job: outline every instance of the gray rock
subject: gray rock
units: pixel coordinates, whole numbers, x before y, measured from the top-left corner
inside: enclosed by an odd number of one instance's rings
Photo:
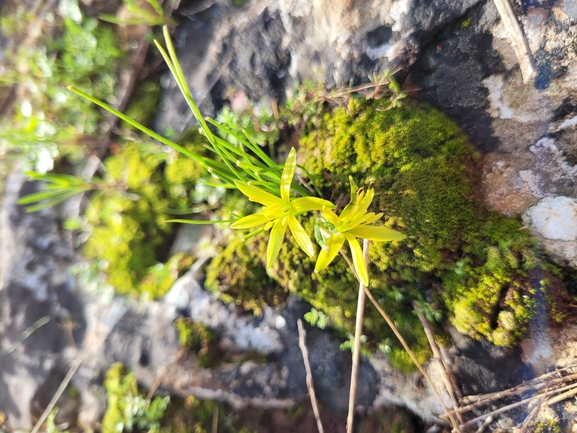
[[[434,2],[410,0],[395,1],[341,2],[336,3],[326,0],[311,3],[300,0],[277,2],[266,0],[254,0],[245,8],[235,8],[218,2],[200,15],[186,15],[191,19],[180,27],[176,36],[177,52],[190,86],[205,115],[213,115],[224,103],[223,90],[230,89],[244,92],[251,99],[266,104],[273,98],[281,102],[296,83],[307,79],[320,80],[331,85],[345,85],[352,81],[365,81],[375,70],[381,71],[388,67],[411,64],[430,34],[434,34],[478,4],[479,0],[456,2],[440,0]],[[172,78],[168,77],[164,82],[166,87],[156,125],[159,130],[171,129],[179,133],[193,125],[192,118]]]
[[[33,415],[38,417],[55,392],[68,368],[68,358],[65,351],[75,342],[81,343],[85,329],[85,324],[74,283],[67,271],[74,258],[73,250],[63,239],[51,210],[28,214],[16,202],[20,196],[36,191],[38,186],[24,182],[24,176],[17,172],[7,178],[0,208],[0,407],[8,416],[8,425],[14,428],[30,429]],[[30,330],[34,330],[23,342],[22,339]],[[47,320],[43,326],[36,327]]]

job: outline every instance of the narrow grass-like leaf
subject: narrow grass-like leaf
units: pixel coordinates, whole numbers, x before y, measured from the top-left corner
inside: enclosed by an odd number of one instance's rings
[[[184,209],[166,209],[163,211],[167,214],[172,215],[186,215],[200,213],[205,211],[209,209],[213,209],[213,207],[203,206],[198,206],[196,207]]]
[[[83,191],[65,191],[58,195],[53,195],[51,199],[46,199],[46,201],[37,204],[26,208],[26,212],[31,213],[47,208],[52,207],[79,193]],[[20,204],[25,204],[24,202]]]
[[[304,166],[300,165],[297,164],[297,167],[304,172],[307,177],[312,185],[318,196],[322,198],[322,195],[319,189],[314,180],[314,178]]]
[[[221,150],[215,140],[212,133],[203,118],[191,95],[183,74],[179,64],[172,61],[174,60],[178,61],[174,52],[174,48],[171,41],[167,26],[163,26],[163,30],[166,44],[167,44],[168,52],[161,46],[159,42],[155,40],[154,42],[170,70],[177,83],[182,94],[192,111],[194,116],[199,123],[204,134],[216,152],[229,169],[239,180],[243,180],[231,163],[224,157]]]
[[[197,183],[198,183],[212,187],[218,188],[233,189],[239,189],[233,184],[227,184],[214,182],[204,181],[197,181]]]
[[[35,193],[30,194],[23,197],[18,200],[17,204],[21,205],[25,205],[37,202],[54,198],[63,195],[67,195],[71,196],[85,190],[71,190],[67,189],[63,190],[61,189],[57,191],[52,190],[48,191],[42,191]]]
[[[189,151],[185,148],[174,142],[160,135],[113,108],[107,104],[89,95],[84,92],[73,87],[69,87],[69,90],[97,105],[131,125],[152,138],[158,140],[158,141],[171,147],[205,166],[205,159]]]
[[[64,187],[67,186],[84,184],[83,180],[75,176],[66,174],[42,174],[37,172],[27,171],[23,173],[35,180],[50,182]]]
[[[165,222],[174,223],[179,223],[195,225],[209,225],[216,224],[233,222],[235,220],[198,220],[178,219],[170,219],[172,220],[168,220]]]
[[[265,230],[266,229],[262,228],[258,230],[250,233],[244,236],[243,239],[244,241],[248,240],[257,235],[264,232]]]
[[[160,3],[156,0],[147,0],[147,1],[153,8],[158,15],[162,16],[164,15],[164,11]]]
[[[226,157],[222,149],[212,133],[201,113],[192,96],[174,49],[167,26],[163,26],[163,32],[168,52],[168,54],[156,40],[155,43],[169,67],[185,99],[206,137],[224,162],[239,180],[245,180]]]
[[[206,120],[211,124],[216,127],[220,129],[227,134],[232,136],[240,143],[241,143],[251,150],[266,164],[271,167],[278,165],[267,155],[261,150],[259,145],[253,145],[250,141],[242,139],[235,133],[231,130],[225,126],[220,124],[213,119],[207,118]]]

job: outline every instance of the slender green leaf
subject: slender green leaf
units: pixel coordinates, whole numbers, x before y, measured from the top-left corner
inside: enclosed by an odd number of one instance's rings
[[[233,184],[226,184],[214,182],[203,181],[199,181],[196,183],[200,183],[207,186],[214,187],[219,188],[217,187],[228,189],[239,189]]]
[[[264,232],[266,230],[263,228],[260,229],[254,232],[252,232],[248,234],[243,237],[243,240],[248,240],[257,235]]]
[[[17,204],[21,205],[25,205],[61,196],[64,195],[71,196],[83,191],[74,189],[75,190],[64,189],[66,190],[50,191],[42,191],[35,193],[29,194],[23,197],[18,200]]]
[[[198,220],[178,219],[170,219],[172,220],[168,220],[165,222],[175,223],[179,223],[195,225],[209,225],[216,224],[233,222],[235,220]]]
[[[26,208],[26,212],[31,213],[47,208],[52,207],[62,202],[82,191],[76,191],[74,192],[67,192],[61,195],[52,197],[51,199],[48,199],[42,203],[39,203],[35,205],[29,206]]]
[[[156,0],[147,0],[148,3],[152,6],[155,11],[159,16],[163,16],[164,15],[164,11],[160,3]]]
[[[73,87],[69,87],[69,90],[99,106],[109,112],[115,115],[152,138],[158,140],[158,141],[171,147],[205,166],[205,159],[189,151],[185,148],[170,140],[169,140],[137,122],[129,117],[113,108],[107,104]]]
[[[276,163],[267,155],[262,150],[258,145],[254,146],[250,141],[245,140],[240,137],[235,133],[224,125],[220,124],[213,119],[207,118],[206,120],[211,124],[216,127],[220,129],[227,134],[233,136],[235,140],[244,145],[255,153],[266,165],[271,166],[276,166]]]

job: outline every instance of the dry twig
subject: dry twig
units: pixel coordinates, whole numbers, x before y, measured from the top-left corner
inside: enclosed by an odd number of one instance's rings
[[[423,327],[433,354],[433,358],[439,363],[442,368],[443,374],[443,380],[446,389],[452,401],[454,413],[455,412],[460,423],[464,423],[459,410],[459,405],[453,385],[450,376],[451,374],[441,355],[438,347],[435,341],[434,333],[430,323],[424,315],[424,314],[415,308],[418,317]]]
[[[303,328],[302,321],[298,318],[297,323],[299,338],[299,346],[301,350],[305,367],[306,375],[306,381],[307,387],[309,394],[314,415],[316,420],[319,433],[324,433],[323,427],[321,421],[319,412],[313,383],[312,374],[308,357],[308,352],[305,341],[306,334]]]
[[[433,383],[431,378],[417,359],[404,338],[400,333],[395,325],[373,296],[368,288],[364,287],[365,293],[374,306],[385,320],[413,362],[425,378],[443,409],[448,416],[455,431],[460,432],[459,424],[453,416],[452,411],[448,411]],[[347,254],[341,249],[341,253],[355,276],[359,279],[353,264]],[[440,418],[436,418],[435,421],[441,425],[449,425],[446,421]]]
[[[561,377],[546,381],[544,380],[562,371],[571,367],[566,367],[564,369],[549,373],[504,391],[501,391],[488,394],[473,396],[468,396],[460,401],[463,402],[473,401],[474,402],[462,407],[457,412],[464,413],[472,410],[475,408],[506,397],[516,395],[530,390],[533,391],[538,391],[546,388],[550,388],[557,385],[565,383],[569,381],[577,380],[577,373],[570,374],[566,376]],[[440,416],[449,415],[448,413]]]
[[[214,407],[213,411],[212,426],[212,433],[218,433],[218,424],[219,410],[219,406],[217,403]]]
[[[545,398],[556,393],[568,390],[577,388],[577,383],[574,383],[554,390],[550,390],[542,394],[527,398],[518,402],[504,406],[491,412],[484,414],[473,419],[468,421],[460,426],[461,428],[465,429],[473,425],[478,422],[486,419],[487,417],[497,415],[509,411],[513,409],[527,404],[535,400]],[[565,397],[558,401],[560,401],[568,397]],[[574,391],[577,393],[577,390]]]
[[[37,433],[56,404],[58,400],[68,385],[70,381],[82,363],[86,359],[87,355],[86,353],[83,357],[74,362],[66,375],[60,385],[55,394],[44,411],[31,432],[32,433]]]
[[[525,34],[508,0],[493,0],[504,24],[507,29],[510,36],[512,45],[515,51],[519,64],[523,78],[524,83],[527,83],[536,76],[537,71],[536,70],[534,58],[533,58],[530,47]]]
[[[477,433],[483,433],[485,430],[493,420],[493,416],[489,416],[483,423],[476,432]]]

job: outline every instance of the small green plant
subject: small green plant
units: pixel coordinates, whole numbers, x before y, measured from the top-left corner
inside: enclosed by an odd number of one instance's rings
[[[56,425],[55,420],[56,415],[59,409],[55,408],[50,411],[46,419],[45,432],[46,433],[70,433],[69,430],[65,430],[61,429]]]
[[[315,326],[321,329],[325,329],[330,323],[330,316],[327,315],[322,311],[312,308],[310,312],[306,313],[303,317],[311,326]]]
[[[160,422],[168,406],[169,397],[156,397],[149,401],[139,392],[134,372],[127,372],[122,364],[116,363],[107,371],[104,383],[107,395],[107,409],[102,422],[102,433],[111,433],[130,432],[134,430],[155,433],[160,432]]]
[[[63,153],[76,161],[84,155],[85,145],[89,145],[106,132],[98,128],[103,119],[102,113],[86,101],[71,97],[65,86],[73,84],[79,88],[93,93],[96,97],[108,101],[113,101],[116,79],[115,71],[123,64],[124,52],[119,48],[112,29],[94,18],[83,17],[76,0],[61,1],[57,11],[51,11],[38,23],[35,16],[17,25],[13,21],[25,15],[24,6],[15,1],[5,7],[13,9],[3,14],[0,32],[17,40],[27,37],[32,22],[43,29],[24,45],[20,44],[7,53],[3,63],[3,72],[0,76],[0,87],[17,90],[19,97],[9,116],[4,117],[0,125],[0,152],[24,156],[25,163],[42,173],[52,169],[54,159]]]
[[[168,152],[156,145],[149,144],[125,143],[117,153],[108,157],[104,162],[106,177],[100,182],[111,186],[89,197],[90,203],[85,212],[83,229],[87,238],[83,246],[83,251],[86,256],[99,264],[108,281],[119,293],[155,299],[164,295],[175,281],[192,263],[191,254],[170,257],[169,242],[174,235],[175,227],[167,222],[174,214],[191,214],[195,209],[201,211],[205,208],[203,198],[197,197],[195,193],[201,174],[201,166],[188,158],[179,157],[173,152]],[[183,145],[190,149],[202,149],[197,138],[192,137],[190,142]]]
[[[224,405],[214,401],[197,399],[192,396],[189,396],[183,399],[174,399],[169,406],[162,421],[161,433],[209,433],[214,432],[214,420],[217,419],[218,432],[223,433],[257,433],[245,427],[238,427],[237,416],[232,410]]]
[[[122,19],[114,15],[106,14],[101,14],[99,17],[101,20],[116,24],[133,25],[145,24],[150,26],[167,25],[175,26],[175,23],[171,16],[165,12],[161,4],[158,0],[145,0],[149,7],[139,5],[138,0],[123,0],[123,4],[127,11],[131,14],[132,18]]]
[[[553,420],[554,419],[550,419],[546,421],[539,421],[537,424],[534,428],[533,432],[536,433],[561,433],[562,430],[557,421]]]
[[[355,337],[351,334],[347,334],[348,339],[342,343],[341,342],[340,349],[340,350],[345,351],[349,351],[353,352],[354,350]],[[360,340],[361,344],[365,344],[368,340],[366,336],[362,334]],[[365,349],[361,346],[361,352],[367,355],[371,352]]]

